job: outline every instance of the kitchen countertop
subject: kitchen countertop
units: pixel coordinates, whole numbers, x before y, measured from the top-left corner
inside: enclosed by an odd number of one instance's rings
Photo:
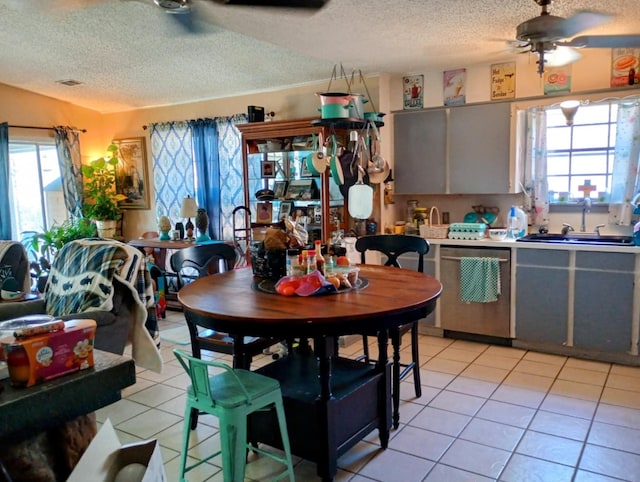
[[[635,246],[623,245],[619,246],[609,245],[595,245],[571,243],[564,244],[560,243],[528,242],[518,242],[514,240],[495,241],[488,238],[477,240],[443,239],[426,239],[433,246],[439,245],[469,247],[509,248],[562,250],[575,251],[589,251],[600,252],[623,253],[631,253],[640,254],[640,246]]]

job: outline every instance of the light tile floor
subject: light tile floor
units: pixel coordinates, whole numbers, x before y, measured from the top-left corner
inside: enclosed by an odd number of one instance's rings
[[[381,451],[375,431],[338,460],[337,482],[478,482],[495,480],[513,482],[573,482],[640,481],[640,367],[628,367],[465,341],[421,336],[420,343],[423,396],[416,400],[411,377],[401,384],[401,426],[392,432],[388,449]],[[176,481],[184,407],[184,392],[189,379],[172,355],[175,345],[190,352],[190,346],[162,342],[161,352],[165,363],[163,374],[138,369],[136,384],[124,390],[122,400],[96,412],[99,424],[109,417],[116,428],[122,443],[154,438],[159,440],[169,481]],[[192,437],[191,459],[199,459],[219,447],[216,418],[203,415]],[[246,481],[267,481],[277,468],[269,459],[251,454],[246,473]],[[188,473],[189,482],[223,481],[219,457]],[[318,481],[314,463],[294,458],[296,479],[302,482]],[[169,312],[167,319],[160,322],[162,331],[184,324],[182,313]],[[356,356],[361,348],[359,342],[342,349],[342,355]],[[254,360],[253,367],[270,362],[270,357],[262,356]],[[403,358],[409,356],[405,342]]]

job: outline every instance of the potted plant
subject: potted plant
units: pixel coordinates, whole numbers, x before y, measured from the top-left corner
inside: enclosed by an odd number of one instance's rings
[[[116,166],[120,161],[117,156],[118,146],[112,143],[107,149],[110,155],[94,160],[90,164],[82,166],[86,202],[83,208],[84,215],[96,221],[99,237],[114,237],[116,224],[121,214],[121,209],[117,203],[126,199],[126,196],[116,193]]]
[[[74,240],[92,237],[96,237],[96,225],[86,218],[70,219],[59,225],[55,224],[48,229],[40,233],[34,233],[25,238],[24,242],[29,252],[30,261],[30,272],[31,276],[36,282],[36,286],[39,292],[43,292],[48,276],[52,261],[60,248],[65,244]]]

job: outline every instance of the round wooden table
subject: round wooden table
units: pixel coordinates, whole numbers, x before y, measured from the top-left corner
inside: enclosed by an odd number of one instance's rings
[[[317,462],[319,475],[324,480],[332,480],[337,470],[336,459],[373,430],[378,427],[382,448],[387,447],[391,422],[391,380],[387,349],[389,331],[407,323],[423,318],[433,310],[443,287],[439,281],[425,274],[409,270],[373,265],[361,265],[360,277],[367,281],[365,288],[334,294],[306,297],[286,297],[259,290],[250,268],[235,270],[198,279],[179,290],[178,297],[187,316],[199,325],[231,334],[236,344],[234,361],[238,367],[244,336],[289,338],[296,337],[313,339],[314,356],[306,356],[295,353],[259,369],[261,373],[279,379],[282,388],[293,454]],[[377,334],[379,347],[379,358],[374,365],[339,357],[337,351],[337,337],[350,334]],[[263,414],[252,423],[250,438],[275,446],[279,446],[274,420]]]

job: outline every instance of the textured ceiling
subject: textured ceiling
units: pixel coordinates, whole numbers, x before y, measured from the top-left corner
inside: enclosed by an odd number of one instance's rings
[[[516,25],[539,14],[540,9],[534,0],[330,0],[326,7],[313,14],[267,8],[224,6],[204,0],[196,1],[201,20],[198,34],[187,32],[149,0],[0,0],[0,82],[63,100],[104,113],[232,96],[327,80],[335,64],[342,63],[347,71],[359,68],[365,75],[383,72],[403,74],[442,70],[513,59],[515,54],[508,53],[505,40],[514,38]],[[552,6],[552,14],[565,17],[585,8],[614,14],[613,20],[605,26],[586,32],[593,34],[640,33],[640,0],[557,0]],[[83,84],[68,88],[55,82],[71,78]]]

